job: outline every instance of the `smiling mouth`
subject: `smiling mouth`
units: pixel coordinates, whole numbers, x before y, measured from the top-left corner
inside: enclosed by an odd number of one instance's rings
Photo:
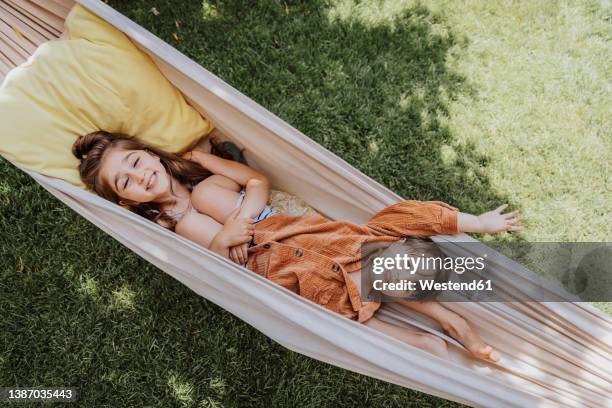
[[[150,189],[152,185],[153,185],[155,181],[156,175],[157,171],[153,172],[149,178],[149,179],[146,186],[146,190]]]

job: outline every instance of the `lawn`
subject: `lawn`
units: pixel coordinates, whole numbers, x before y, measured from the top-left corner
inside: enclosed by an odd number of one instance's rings
[[[612,9],[609,3],[590,1],[433,1],[420,4],[412,1],[264,1],[112,0],[108,3],[356,167],[408,199],[443,200],[474,214],[506,202],[529,217],[528,231],[502,239],[533,241],[611,241],[612,199],[610,177],[611,156]],[[78,387],[80,406],[111,406],[218,407],[222,406],[449,407],[457,404],[336,368],[286,350],[240,320],[202,298],[134,254],[84,220],[2,159],[0,169],[0,385],[69,385]],[[610,304],[597,304],[610,313]]]

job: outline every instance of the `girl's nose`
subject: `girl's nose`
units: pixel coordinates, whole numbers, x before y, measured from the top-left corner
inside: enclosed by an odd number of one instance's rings
[[[143,170],[136,169],[132,169],[131,176],[138,184],[142,184],[145,180],[145,171]]]

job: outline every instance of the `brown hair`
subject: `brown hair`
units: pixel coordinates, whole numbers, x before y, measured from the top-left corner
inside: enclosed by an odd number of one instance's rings
[[[73,143],[72,154],[81,161],[78,169],[82,180],[88,188],[107,200],[118,203],[120,198],[110,186],[100,180],[99,176],[100,170],[105,153],[115,147],[127,150],[145,150],[159,157],[162,164],[170,176],[175,178],[191,190],[195,185],[213,174],[199,164],[182,158],[177,155],[144,144],[124,134],[98,131],[80,137]],[[149,202],[129,206],[130,210],[174,231],[177,222],[174,218],[161,209],[161,204],[153,202]]]

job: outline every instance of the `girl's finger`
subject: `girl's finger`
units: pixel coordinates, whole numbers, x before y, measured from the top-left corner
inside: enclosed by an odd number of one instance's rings
[[[516,210],[509,213],[503,214],[501,215],[507,219],[515,217],[519,214],[518,210]]]
[[[239,257],[238,253],[235,247],[233,248],[232,249],[234,260],[235,263],[239,263],[240,258]]]
[[[506,230],[509,231],[524,231],[525,229],[525,228],[521,226],[516,226],[512,225]]]
[[[494,210],[494,212],[498,213],[499,215],[508,205],[509,204],[504,204]]]
[[[241,246],[236,246],[238,247],[235,247],[238,262],[241,264],[243,263],[242,258]]]
[[[239,214],[240,208],[241,207],[238,207],[231,212],[229,216],[229,219],[236,219],[237,215]]]

